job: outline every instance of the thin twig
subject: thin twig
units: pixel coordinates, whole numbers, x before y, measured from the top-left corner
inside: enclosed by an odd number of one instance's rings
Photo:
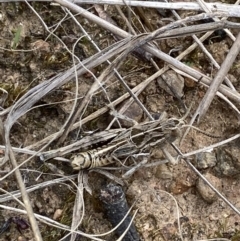
[[[240,50],[240,35],[239,33],[236,39],[236,40],[232,46],[219,70],[201,102],[192,119],[192,121],[194,121],[196,117],[198,122],[199,123],[208,109],[213,99],[221,84],[228,72],[236,58]]]

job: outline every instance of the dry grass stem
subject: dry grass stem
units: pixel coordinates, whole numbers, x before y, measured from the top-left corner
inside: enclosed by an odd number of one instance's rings
[[[127,0],[123,1],[119,0],[99,0],[96,4],[104,4],[123,5],[127,4],[129,6],[147,7],[150,8],[158,8],[176,10],[191,10],[198,11],[202,10],[201,5],[200,7],[198,3],[190,2],[179,2],[169,3],[165,2],[147,1],[132,1]],[[235,6],[231,4],[211,3],[204,3],[207,5],[208,9],[212,11],[213,12],[217,11],[225,13],[231,15],[231,17],[240,17],[240,8],[239,6]],[[92,4],[96,3],[96,2],[95,0],[76,0],[75,2],[78,3],[78,1],[82,3],[87,3]]]
[[[28,193],[32,192],[41,188],[48,187],[55,184],[67,182],[65,181],[69,180],[76,179],[77,175],[78,174],[73,174],[75,175],[67,176],[55,179],[31,186],[26,188],[26,192]],[[4,194],[0,195],[0,203],[3,203],[12,200],[13,198],[17,198],[21,197],[21,194],[19,190],[15,191],[14,191],[9,194]]]
[[[197,118],[198,123],[199,122],[208,109],[215,95],[228,72],[236,58],[240,50],[240,35],[239,33],[232,47],[226,57],[222,65],[208,89],[205,96],[204,97],[199,105],[198,109],[196,111],[192,120],[196,118]]]
[[[78,186],[74,204],[72,221],[71,228],[72,231],[76,231],[81,223],[85,213],[84,201],[83,192],[84,188],[83,183],[83,175],[84,175],[83,171],[80,171],[78,175]],[[69,240],[74,241],[75,239],[77,234],[73,232],[72,234],[71,232],[71,239]],[[65,238],[67,237],[66,235]]]

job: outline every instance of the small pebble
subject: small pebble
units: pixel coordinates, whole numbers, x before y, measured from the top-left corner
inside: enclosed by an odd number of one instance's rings
[[[62,215],[63,210],[61,209],[57,209],[54,214],[53,216],[53,220],[58,220]]]
[[[218,196],[201,178],[199,178],[196,186],[199,193],[204,200],[210,204],[217,200]],[[202,175],[219,191],[220,193],[221,191],[221,180],[209,173],[207,173]]]
[[[182,98],[183,94],[184,82],[184,78],[176,73],[175,71],[171,70],[170,70],[162,74],[157,80],[158,85],[168,93],[173,96]]]
[[[217,156],[216,154],[217,160],[217,164],[215,168],[214,169],[217,175],[218,175],[221,177],[225,176],[230,177],[235,177],[240,174],[240,168],[238,164],[238,158],[232,154],[235,152],[231,151],[230,151],[220,148],[217,150]]]
[[[17,241],[26,241],[26,238],[25,238],[21,236],[20,235],[17,239]]]
[[[219,220],[219,217],[215,214],[213,213],[209,215],[209,220],[211,221],[215,221]]]
[[[205,169],[210,167],[214,167],[216,165],[217,161],[214,153],[206,152],[201,152],[203,153],[199,153],[195,155],[195,159],[196,165],[198,169]]]

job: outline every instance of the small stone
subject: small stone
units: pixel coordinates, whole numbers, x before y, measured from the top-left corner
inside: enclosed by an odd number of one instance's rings
[[[17,241],[26,241],[26,238],[22,237],[24,236],[19,236],[17,239]]]
[[[177,179],[173,182],[171,184],[169,188],[169,191],[174,194],[181,194],[188,191],[195,183],[194,177],[193,179],[192,177],[186,178],[188,177],[184,175],[182,176],[180,177],[182,178]]]
[[[199,169],[205,169],[210,167],[214,167],[216,165],[217,161],[216,157],[214,153],[206,152],[201,152],[203,153],[199,153],[195,155],[196,168],[197,167]]]
[[[203,199],[207,202],[211,204],[212,203],[217,200],[218,197],[216,193],[200,178],[199,178],[197,182],[197,183],[196,187],[199,193]],[[203,175],[218,191],[222,191],[220,190],[221,186],[221,180],[209,173],[203,174]]]
[[[219,220],[219,217],[217,216],[218,215],[213,213],[209,215],[209,220],[211,221],[215,221]]]
[[[63,210],[61,209],[57,209],[54,214],[53,216],[53,220],[57,220],[62,216]]]
[[[170,190],[169,191],[174,194],[176,195],[181,194],[185,192],[189,189],[189,187],[185,185],[180,181],[175,181],[177,182],[173,182],[170,186]]]
[[[174,71],[173,70],[169,70],[160,76],[157,80],[158,85],[162,88],[168,93],[173,96],[181,98],[183,95],[184,82],[184,78],[178,74]]]
[[[221,148],[217,150],[217,156],[216,154],[217,160],[217,164],[215,168],[214,169],[217,175],[222,176],[232,177],[236,177],[239,173],[240,175],[240,165],[238,165],[239,162],[237,156],[238,156],[237,153],[235,153],[233,149],[230,153],[230,151]],[[235,154],[236,156],[232,155]]]

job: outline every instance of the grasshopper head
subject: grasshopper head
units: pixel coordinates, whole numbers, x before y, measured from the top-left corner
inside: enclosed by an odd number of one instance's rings
[[[79,154],[72,157],[71,160],[71,164],[74,170],[80,170],[89,168],[91,165],[91,160],[90,160],[88,155],[84,155],[84,152],[83,154]]]

